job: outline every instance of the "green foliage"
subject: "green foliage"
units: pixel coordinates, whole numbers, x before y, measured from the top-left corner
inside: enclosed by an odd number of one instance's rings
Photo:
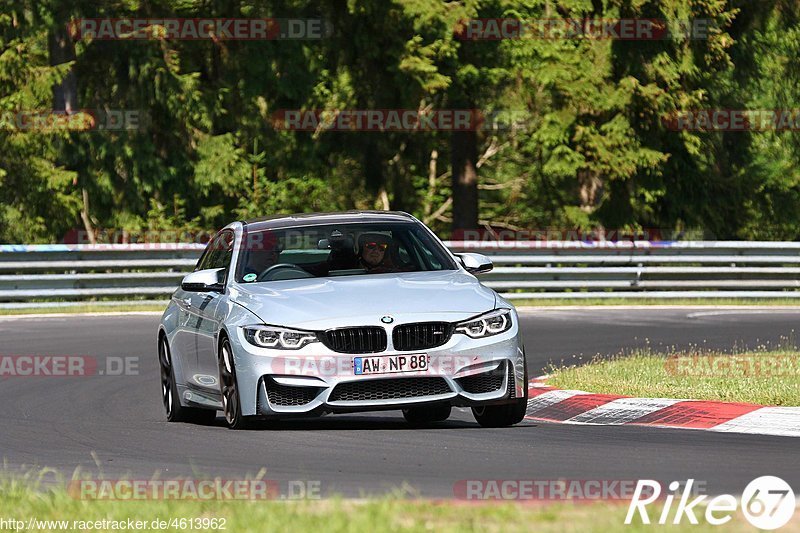
[[[69,229],[83,229],[84,190],[88,201],[88,224],[103,230],[214,229],[236,218],[291,212],[384,207],[408,210],[446,234],[452,218],[449,132],[295,132],[273,128],[272,117],[281,109],[477,109],[496,119],[479,132],[480,220],[498,228],[696,228],[718,238],[800,239],[800,132],[679,132],[668,129],[662,120],[671,113],[700,109],[792,109],[800,96],[800,26],[796,0],[766,0],[756,3],[739,0],[471,0],[460,2],[417,0],[355,0],[324,5],[309,0],[212,2],[124,0],[101,5],[91,2],[0,0],[0,113],[53,110],[53,88],[74,74],[79,108],[137,110],[143,119],[137,129],[117,131],[22,131],[0,126],[0,242],[57,242]],[[80,41],[74,44],[75,60],[53,65],[48,43],[57,28],[79,17],[165,17],[320,17],[330,24],[333,33],[320,40],[232,41]],[[464,19],[499,17],[523,19],[642,18],[667,19],[673,26],[691,19],[712,19],[716,24],[708,39],[673,38],[655,41],[565,39],[459,40],[455,30]]]

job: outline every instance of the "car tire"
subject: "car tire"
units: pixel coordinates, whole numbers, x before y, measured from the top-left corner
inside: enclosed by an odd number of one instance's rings
[[[223,411],[227,425],[230,429],[235,430],[248,429],[251,425],[251,417],[246,417],[242,415],[241,404],[236,376],[233,354],[230,342],[227,338],[224,338],[220,344],[218,359],[220,378],[220,383],[223,406]]]
[[[490,405],[475,407],[472,408],[473,415],[478,424],[484,427],[491,428],[506,427],[514,425],[522,421],[526,413],[527,408],[528,390],[528,382],[527,361],[523,354],[523,364],[525,365],[524,378],[523,397],[518,399],[511,403],[499,405]]]
[[[451,404],[435,404],[433,405],[422,406],[403,409],[403,415],[406,421],[413,426],[426,426],[432,423],[444,421],[448,419],[451,413]]]
[[[159,341],[159,364],[160,368],[162,401],[166,412],[167,422],[184,422],[208,425],[213,423],[216,419],[216,410],[186,407],[181,405],[175,377],[171,354],[166,337],[162,336]]]

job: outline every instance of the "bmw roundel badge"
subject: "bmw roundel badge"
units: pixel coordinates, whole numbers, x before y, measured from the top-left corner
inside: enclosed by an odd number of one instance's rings
[[[388,316],[384,316],[381,318],[381,322],[388,324],[392,323],[394,321],[393,317],[386,315]]]

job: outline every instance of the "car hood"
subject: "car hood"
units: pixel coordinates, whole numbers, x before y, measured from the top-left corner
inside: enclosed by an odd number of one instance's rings
[[[460,270],[444,271],[365,275],[289,280],[244,284],[235,283],[231,288],[231,300],[251,311],[268,324],[314,329],[355,325],[379,324],[382,317],[389,315],[398,323],[433,320],[456,321],[494,309],[496,300],[494,291],[482,285],[471,275]]]

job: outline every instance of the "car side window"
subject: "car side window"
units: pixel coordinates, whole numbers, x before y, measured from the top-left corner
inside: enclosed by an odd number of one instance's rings
[[[442,263],[436,259],[431,251],[423,244],[421,242],[418,236],[412,233],[409,233],[415,251],[422,264],[426,265],[431,270],[439,270],[443,268]]]
[[[399,257],[402,262],[407,264],[411,261],[411,257],[406,247],[405,243],[399,241],[397,252]]]
[[[194,270],[195,271],[203,270],[205,266],[208,262],[211,250],[212,250],[213,240],[212,239],[207,245],[197,263]]]
[[[229,231],[224,231],[217,235],[209,244],[196,268],[198,270],[225,268],[227,277],[227,271],[232,259],[233,242],[234,238],[233,232]]]

